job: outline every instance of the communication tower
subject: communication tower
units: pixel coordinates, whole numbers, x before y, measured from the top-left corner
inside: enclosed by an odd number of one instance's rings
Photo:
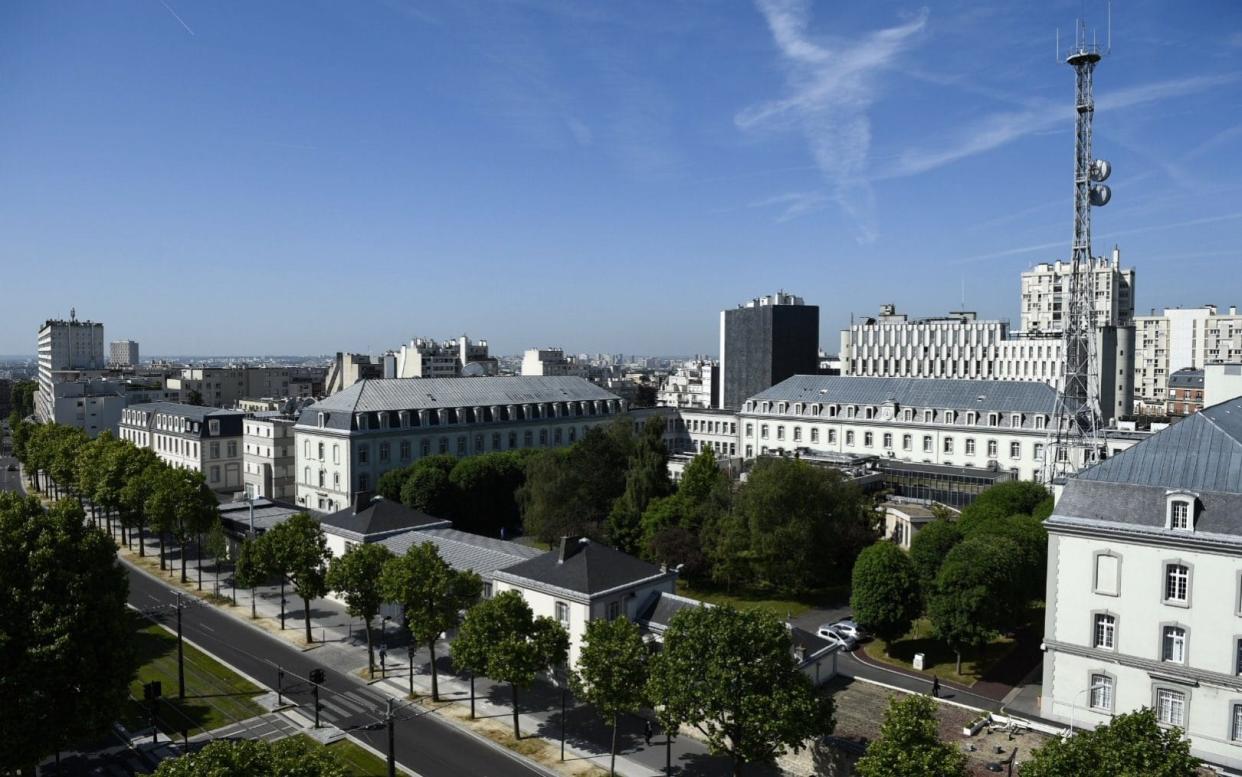
[[[1097,351],[1098,323],[1095,308],[1095,274],[1091,237],[1091,208],[1108,204],[1112,192],[1103,183],[1111,174],[1111,165],[1104,160],[1092,159],[1092,130],[1094,110],[1093,76],[1096,65],[1109,50],[1107,45],[1102,49],[1093,38],[1089,41],[1085,24],[1080,20],[1076,27],[1075,41],[1064,61],[1075,69],[1076,81],[1076,119],[1074,187],[1074,233],[1070,268],[1062,305],[1062,334],[1064,343],[1065,373],[1058,395],[1056,418],[1045,449],[1045,477],[1051,482],[1071,475],[1099,460],[1105,453],[1100,396],[1099,356]]]

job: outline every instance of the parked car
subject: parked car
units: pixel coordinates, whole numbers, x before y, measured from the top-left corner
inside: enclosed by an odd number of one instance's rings
[[[857,646],[857,640],[853,637],[845,634],[835,629],[832,624],[823,624],[817,630],[816,635],[832,644],[838,644],[848,651],[852,651]]]
[[[842,634],[851,637],[858,642],[862,642],[869,639],[870,635],[863,629],[851,618],[846,618],[832,623],[828,627]]]

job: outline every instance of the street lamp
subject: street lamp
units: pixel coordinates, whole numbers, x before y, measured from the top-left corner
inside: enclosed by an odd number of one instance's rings
[[[1069,732],[1071,736],[1074,732],[1074,724],[1075,714],[1077,707],[1077,701],[1082,695],[1096,690],[1109,687],[1109,683],[1099,683],[1080,690],[1074,697],[1074,701],[1071,705],[1071,714]]]

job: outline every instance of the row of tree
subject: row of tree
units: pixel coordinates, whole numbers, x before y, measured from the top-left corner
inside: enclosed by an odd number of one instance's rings
[[[33,400],[38,392],[38,383],[34,381],[18,381],[11,386],[11,394],[12,414],[15,419],[22,419],[32,415],[35,409]]]
[[[1045,594],[1047,533],[1041,522],[1051,510],[1051,497],[1041,484],[1012,480],[986,489],[956,522],[941,518],[923,527],[913,538],[909,554],[891,542],[880,541],[865,549],[854,563],[850,601],[856,618],[888,644],[906,634],[915,620],[926,613],[937,637],[956,652],[959,672],[962,650],[977,648],[1022,624],[1029,602]]]
[[[1034,750],[1018,771],[1021,777],[1115,777],[1119,775],[1154,777],[1196,777],[1202,762],[1190,754],[1189,741],[1180,729],[1161,727],[1150,707],[1133,712],[1117,715],[1108,723],[1067,738],[1055,737]],[[935,702],[929,697],[914,695],[892,697],[877,739],[870,744],[854,770],[858,777],[965,777],[969,774],[966,756],[954,745],[943,741],[939,736]]]
[[[512,531],[520,526],[521,520],[516,494],[526,479],[526,465],[535,449],[523,449],[516,451],[498,451],[462,458],[446,454],[426,457],[407,467],[394,469],[382,474],[377,483],[377,491],[381,496],[438,517],[452,520],[458,529],[494,537],[504,530]]]

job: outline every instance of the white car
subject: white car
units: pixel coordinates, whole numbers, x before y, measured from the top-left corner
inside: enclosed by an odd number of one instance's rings
[[[829,628],[839,633],[852,638],[857,642],[865,641],[870,636],[851,618],[847,618],[829,624]]]
[[[841,645],[846,651],[851,651],[857,646],[857,640],[853,637],[846,634],[838,630],[831,624],[823,624],[816,631],[817,636],[833,644]]]

